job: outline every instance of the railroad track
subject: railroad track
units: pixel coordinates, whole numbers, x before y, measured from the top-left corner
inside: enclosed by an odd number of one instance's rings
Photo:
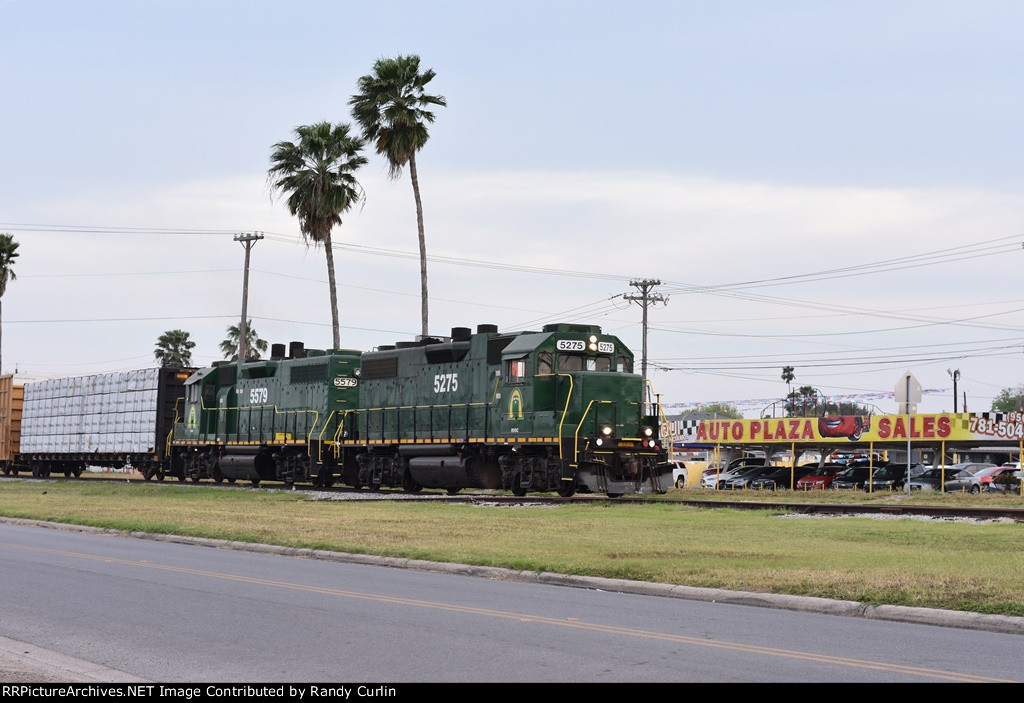
[[[394,489],[369,490],[340,486],[317,488],[303,485],[290,488],[283,483],[263,482],[258,489],[241,482],[232,485],[227,483],[166,481],[161,484],[150,481],[150,485],[200,486],[225,490],[262,490],[303,491],[321,500],[341,501],[348,500],[369,500],[420,501],[449,503],[515,505],[552,505],[600,501],[633,504],[668,503],[709,509],[726,508],[741,510],[777,510],[810,515],[856,515],[917,516],[937,518],[961,518],[981,520],[1009,519],[1024,523],[1024,500],[1021,507],[990,506],[912,505],[897,503],[827,503],[792,501],[723,500],[686,498],[682,495],[649,496],[635,495],[611,499],[602,494],[578,494],[570,498],[547,495],[533,495],[522,497],[479,491],[463,491],[453,495],[441,490],[427,490],[413,495]],[[71,479],[56,477],[45,479],[7,478],[0,476],[0,480],[63,481],[104,480],[99,478]],[[119,482],[146,483],[139,477],[111,476],[107,479]]]

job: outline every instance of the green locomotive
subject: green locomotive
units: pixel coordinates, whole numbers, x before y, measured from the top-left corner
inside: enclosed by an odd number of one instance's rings
[[[337,478],[356,487],[445,488],[452,494],[466,487],[510,490],[520,496],[529,491],[555,491],[566,497],[578,490],[616,495],[640,492],[666,492],[673,471],[660,435],[659,407],[644,411],[641,378],[632,372],[633,355],[619,340],[590,325],[557,324],[536,331],[501,333],[493,325],[453,329],[451,338],[402,342],[369,352],[294,350],[285,360],[282,346],[269,360],[238,365],[224,363],[198,372],[187,381],[184,411],[172,438],[181,475],[193,478],[306,481],[328,486]]]
[[[340,418],[358,407],[359,352],[346,350],[306,350],[301,343],[292,342],[286,359],[283,345],[273,344],[271,360],[242,363],[220,362],[194,373],[185,383],[184,405],[176,422],[172,439],[173,471],[180,479],[249,480],[256,486],[263,480],[279,480],[288,483],[311,481],[317,485],[332,485],[337,468],[334,443]]]

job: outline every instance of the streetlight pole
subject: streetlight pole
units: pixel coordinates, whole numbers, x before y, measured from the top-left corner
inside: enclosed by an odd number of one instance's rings
[[[242,243],[245,250],[241,316],[239,331],[238,357],[237,360],[239,371],[247,355],[247,305],[250,259],[251,250],[256,242],[264,238],[262,233],[235,235],[234,240]]]
[[[954,404],[953,409],[953,413],[956,414],[958,410],[957,407],[957,381],[960,375],[960,370],[947,369],[947,373],[950,375],[953,380],[953,398]]]

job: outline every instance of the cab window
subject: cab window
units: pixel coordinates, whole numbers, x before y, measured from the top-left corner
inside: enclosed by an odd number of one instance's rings
[[[559,354],[557,359],[559,370],[564,372],[579,371],[583,371],[583,356],[572,354]]]
[[[632,363],[627,357],[621,356],[617,358],[616,365],[616,370],[621,373],[632,373]]]
[[[507,382],[511,384],[521,383],[525,382],[526,372],[526,359],[519,359],[517,360],[511,360],[508,362],[507,373]]]
[[[611,366],[610,357],[602,357],[588,357],[586,360],[586,367],[588,371],[610,371]]]
[[[537,375],[550,374],[553,372],[553,360],[551,352],[540,352],[537,357]]]

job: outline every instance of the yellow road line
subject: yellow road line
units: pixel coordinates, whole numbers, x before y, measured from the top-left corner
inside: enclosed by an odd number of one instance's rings
[[[956,682],[988,682],[1011,683],[1016,681],[955,672],[770,647],[724,641],[587,622],[571,619],[556,618],[415,599],[403,598],[272,580],[154,563],[144,560],[129,560],[67,551],[38,548],[0,542],[4,546],[20,550],[198,576],[216,579],[389,604],[432,609],[471,615],[476,615],[528,623],[533,623],[698,646],[878,671],[882,671]]]

